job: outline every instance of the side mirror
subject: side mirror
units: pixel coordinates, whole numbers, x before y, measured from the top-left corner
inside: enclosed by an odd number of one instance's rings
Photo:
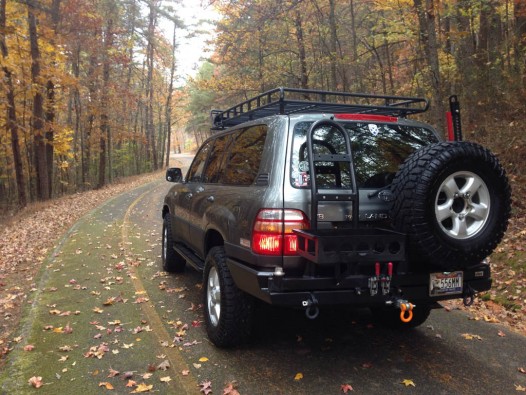
[[[182,174],[182,170],[179,168],[168,168],[166,172],[166,180],[170,182],[182,182],[183,178]]]

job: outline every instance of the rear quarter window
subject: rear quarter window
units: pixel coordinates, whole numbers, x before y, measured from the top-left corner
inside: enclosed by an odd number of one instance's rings
[[[226,167],[222,181],[226,184],[239,185],[251,185],[254,181],[258,174],[261,160],[265,144],[268,129],[266,125],[257,125],[243,130],[238,134],[234,134],[234,140],[231,146],[226,163]]]

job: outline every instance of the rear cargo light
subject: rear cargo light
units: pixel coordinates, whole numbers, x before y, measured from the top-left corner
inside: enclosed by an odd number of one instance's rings
[[[335,114],[335,119],[348,120],[362,121],[385,122],[397,122],[399,118],[395,117],[382,115],[356,114]]]
[[[297,236],[293,233],[293,229],[309,229],[309,223],[305,214],[301,210],[287,209],[263,209],[259,211],[254,224],[252,235],[252,249],[254,253],[265,255],[286,255],[288,256],[297,254]]]

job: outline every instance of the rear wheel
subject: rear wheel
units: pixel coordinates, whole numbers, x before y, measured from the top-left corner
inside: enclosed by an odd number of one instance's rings
[[[162,235],[162,259],[163,269],[168,272],[180,272],[184,271],[186,264],[186,260],[179,254],[173,249],[174,243],[172,234],[171,217],[169,213],[167,213],[164,218],[163,222]]]
[[[213,247],[209,252],[205,261],[204,276],[204,291],[205,323],[208,336],[215,345],[221,347],[232,347],[243,343],[247,341],[251,333],[254,304],[253,300],[250,296],[238,289],[233,280],[227,265],[225,252],[223,247]]]

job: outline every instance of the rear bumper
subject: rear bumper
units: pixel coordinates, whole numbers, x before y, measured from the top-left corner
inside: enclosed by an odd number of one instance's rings
[[[309,301],[316,300],[317,305],[344,305],[368,307],[381,306],[394,299],[403,298],[415,304],[419,302],[431,303],[443,300],[465,298],[469,297],[478,292],[489,290],[492,284],[490,269],[489,265],[483,263],[464,269],[463,294],[450,294],[430,297],[429,292],[429,274],[393,274],[388,292],[372,295],[369,286],[369,277],[364,275],[354,275],[337,279],[333,277],[290,277],[277,275],[273,272],[256,270],[240,262],[228,258],[227,265],[238,288],[270,304],[282,306],[297,307],[304,307]]]

